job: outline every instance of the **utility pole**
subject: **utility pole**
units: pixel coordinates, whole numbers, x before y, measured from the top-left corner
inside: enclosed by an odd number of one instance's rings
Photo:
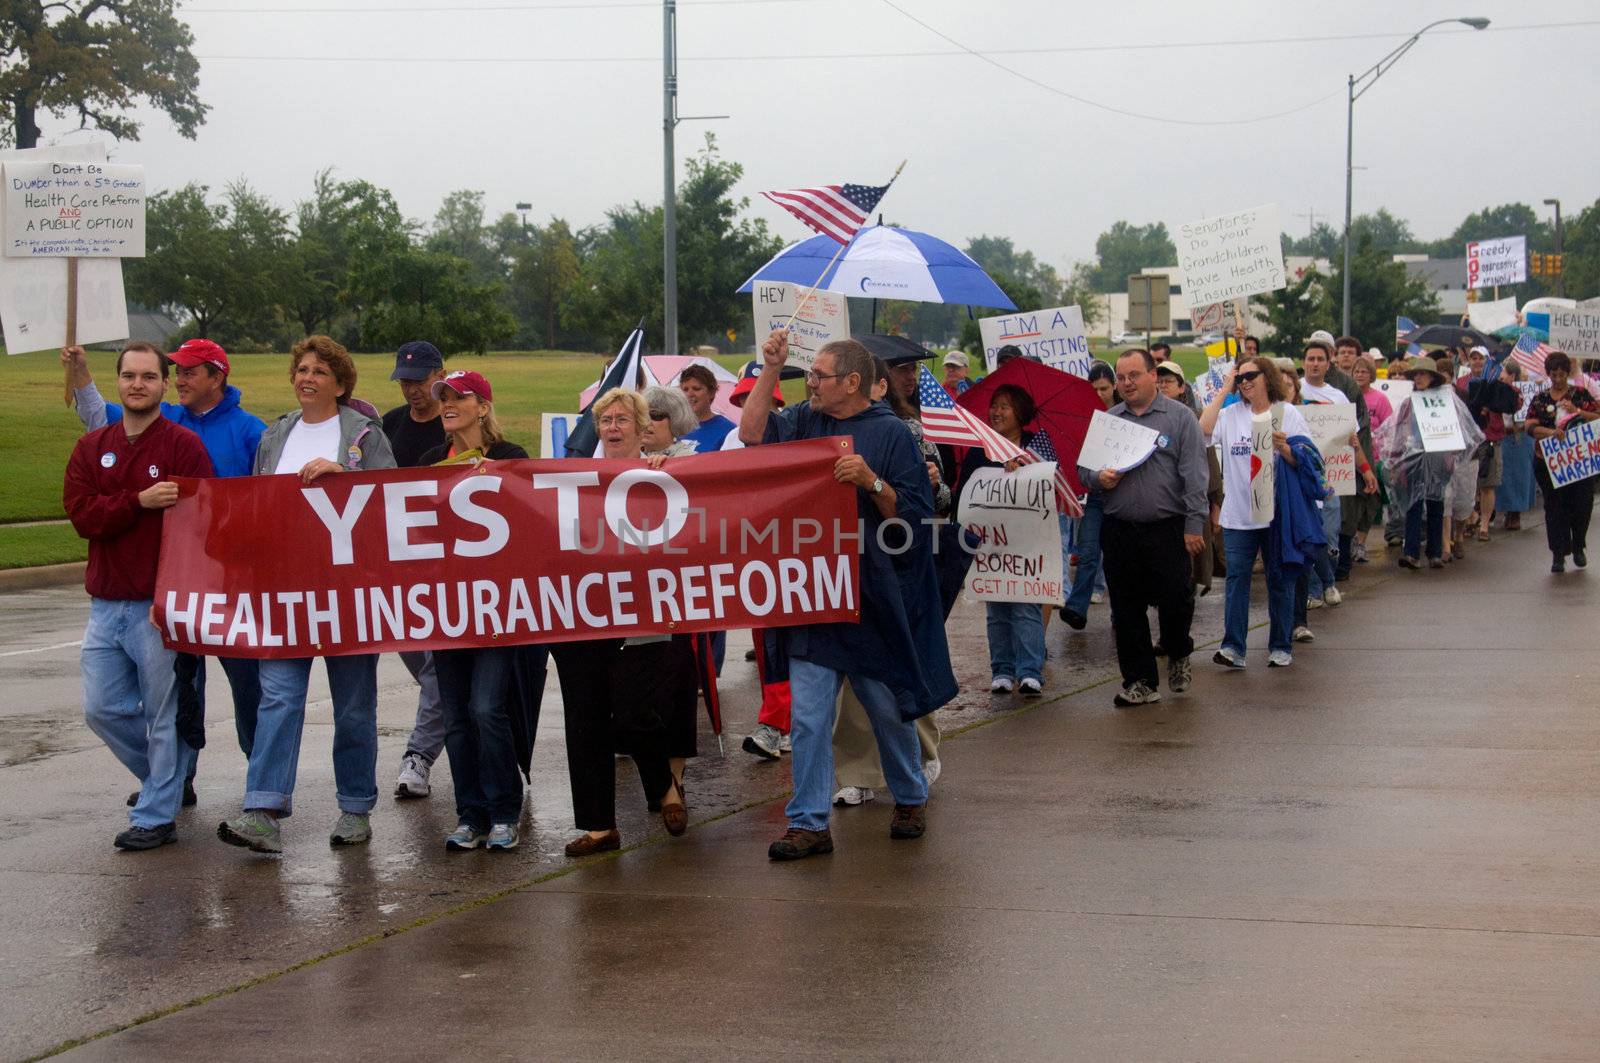
[[[1556,198],[1544,199],[1544,205],[1552,205],[1554,209],[1554,221],[1555,253],[1561,268],[1555,275],[1556,296],[1561,298],[1565,296],[1564,281],[1564,238],[1560,200]]]
[[[1297,213],[1293,216],[1308,219],[1308,236],[1314,235],[1318,215],[1314,208],[1310,208],[1307,212],[1301,213]]]
[[[676,270],[676,217],[674,132],[677,122],[676,11],[676,0],[663,0],[664,58],[663,130],[664,144],[664,311],[663,354],[678,355],[677,285]]]

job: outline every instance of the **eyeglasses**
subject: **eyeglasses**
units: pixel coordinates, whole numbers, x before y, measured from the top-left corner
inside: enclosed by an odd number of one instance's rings
[[[821,374],[813,370],[808,370],[804,378],[807,385],[815,387],[822,379],[839,379],[850,374],[842,373]]]
[[[656,410],[651,410],[649,414],[651,421],[663,421],[670,420],[670,415],[664,411]]]
[[[631,416],[623,415],[615,415],[600,418],[598,421],[599,426],[604,427],[626,427],[631,425],[635,422]]]
[[[1237,374],[1235,379],[1240,383],[1247,383],[1263,375],[1260,370]]]

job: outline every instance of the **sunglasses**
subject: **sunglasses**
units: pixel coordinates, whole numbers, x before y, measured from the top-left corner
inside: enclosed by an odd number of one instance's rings
[[[670,419],[670,415],[665,412],[657,410],[651,410],[649,414],[651,421],[665,421]]]
[[[1262,376],[1262,372],[1260,370],[1237,374],[1235,378],[1238,383],[1246,383]]]

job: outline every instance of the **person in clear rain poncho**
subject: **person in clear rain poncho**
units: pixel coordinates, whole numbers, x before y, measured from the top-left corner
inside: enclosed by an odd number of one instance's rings
[[[1457,451],[1425,451],[1413,404],[1409,401],[1399,405],[1384,460],[1391,477],[1391,491],[1400,512],[1405,513],[1405,532],[1400,567],[1420,568],[1422,533],[1426,523],[1426,552],[1430,568],[1443,566],[1445,506],[1459,461],[1470,459],[1485,438],[1439,364],[1423,357],[1413,360],[1405,373],[1413,382],[1414,392],[1448,396],[1455,407],[1465,448]]]

